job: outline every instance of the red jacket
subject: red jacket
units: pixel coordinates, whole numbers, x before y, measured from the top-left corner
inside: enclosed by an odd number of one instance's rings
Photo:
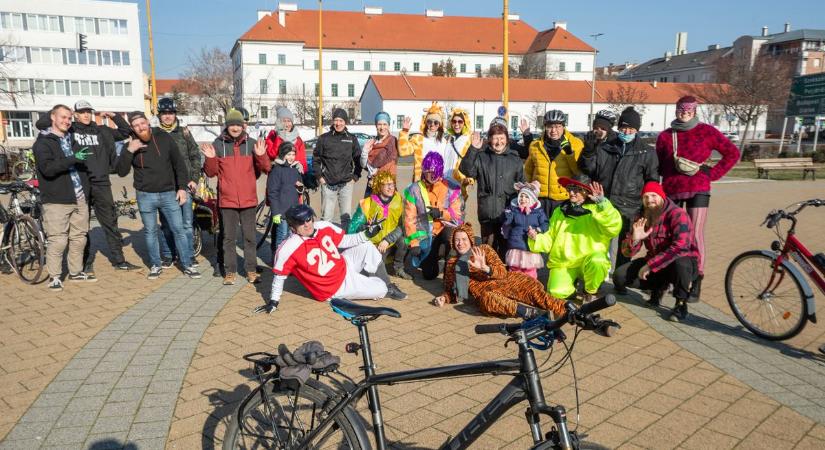
[[[273,129],[267,136],[265,140],[266,144],[267,154],[272,161],[278,158],[278,149],[283,140],[277,133],[277,129]],[[299,135],[294,143],[296,151],[296,161],[302,165],[303,173],[307,173],[307,161],[305,144]]]
[[[254,154],[254,148],[256,141],[244,133],[236,141],[225,132],[213,142],[216,154],[215,158],[206,158],[203,169],[208,177],[218,177],[219,208],[245,208],[256,207],[258,203],[256,179],[262,174],[270,171],[270,161],[266,153],[260,156]]]

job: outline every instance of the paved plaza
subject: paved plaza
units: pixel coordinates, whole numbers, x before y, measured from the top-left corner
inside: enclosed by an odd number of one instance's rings
[[[358,379],[360,358],[343,352],[345,343],[357,340],[356,329],[331,311],[328,305],[310,300],[305,290],[290,278],[279,310],[273,315],[253,315],[250,311],[267,297],[272,274],[265,272],[261,285],[222,286],[205,260],[201,261],[202,280],[191,280],[170,269],[158,281],[147,281],[144,273],[116,273],[98,252],[97,284],[66,284],[63,293],[49,293],[45,285],[26,286],[10,275],[0,279],[0,449],[73,448],[182,449],[219,448],[228,417],[250,389],[250,366],[240,356],[253,351],[273,351],[281,341],[292,347],[314,338],[342,357],[343,371]],[[723,279],[729,261],[742,251],[768,247],[774,234],[758,225],[768,211],[806,198],[825,197],[825,181],[785,182],[728,179],[714,185],[707,231],[708,258],[701,305],[691,305],[691,319],[678,325],[664,320],[668,309],[652,310],[640,306],[644,298],[634,292],[602,314],[620,322],[623,328],[613,339],[582,332],[574,350],[580,406],[577,411],[570,364],[542,380],[549,401],[567,406],[572,425],[591,440],[611,448],[690,449],[825,449],[825,357],[816,350],[825,340],[825,324],[809,324],[797,338],[781,343],[760,342],[734,320],[724,296]],[[404,301],[381,300],[381,304],[399,309],[401,319],[383,317],[369,325],[379,372],[514,357],[513,345],[505,349],[503,336],[473,334],[474,324],[497,322],[464,305],[437,309],[427,302],[440,291],[440,281],[398,282],[411,297]],[[385,387],[381,391],[388,436],[396,449],[437,448],[481,409],[510,378],[487,376]],[[521,405],[493,426],[474,449],[527,448],[531,445]],[[824,208],[803,212],[797,234],[814,251],[823,251]],[[138,262],[143,251],[139,222],[121,218],[132,262]],[[468,217],[475,217],[475,200],[468,204]],[[205,257],[214,259],[214,249],[208,241]],[[100,228],[92,231],[96,243],[103,241]],[[408,179],[409,168],[402,167],[401,179]],[[539,352],[536,357],[543,362],[549,353]],[[546,368],[563,353],[556,351]],[[825,296],[818,294],[819,305],[825,305]],[[363,180],[355,192],[363,192]]]

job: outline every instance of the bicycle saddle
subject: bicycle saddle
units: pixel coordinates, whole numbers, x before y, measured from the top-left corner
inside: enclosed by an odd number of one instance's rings
[[[340,298],[332,298],[330,303],[334,311],[347,319],[364,316],[380,316],[384,315],[396,318],[400,318],[401,316],[399,312],[394,309],[380,306],[376,307],[368,306]]]

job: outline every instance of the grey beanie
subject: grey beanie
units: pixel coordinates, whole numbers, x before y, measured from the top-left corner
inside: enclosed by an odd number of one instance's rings
[[[294,115],[287,107],[281,106],[276,109],[276,118],[279,120],[286,118],[294,122]]]

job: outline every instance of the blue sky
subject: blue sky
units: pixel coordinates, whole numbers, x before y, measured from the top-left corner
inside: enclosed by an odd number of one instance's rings
[[[793,29],[810,28],[825,28],[825,1],[819,0],[781,2],[764,0],[696,0],[683,2],[642,0],[624,2],[616,1],[586,1],[510,0],[510,10],[536,29],[548,29],[557,20],[567,21],[569,31],[599,49],[597,64],[632,62],[642,62],[675,48],[675,32],[688,31],[688,51],[704,50],[711,44],[728,45],[742,34],[759,34],[763,25],[773,32],[780,31],[787,20]],[[221,48],[229,51],[237,38],[255,23],[257,9],[275,10],[278,0],[156,0],[151,3],[156,55],[156,69],[158,78],[175,78],[185,69],[188,55],[204,46]],[[341,10],[360,10],[365,6],[381,6],[387,12],[423,14],[425,8],[443,9],[446,15],[500,16],[502,0],[451,0],[445,1],[423,0],[372,0],[366,1],[324,0],[324,9]],[[143,59],[145,71],[149,71],[149,61],[144,1],[131,2],[139,5],[143,43]],[[300,9],[317,9],[317,1],[296,0]],[[603,33],[595,44],[589,35]]]

